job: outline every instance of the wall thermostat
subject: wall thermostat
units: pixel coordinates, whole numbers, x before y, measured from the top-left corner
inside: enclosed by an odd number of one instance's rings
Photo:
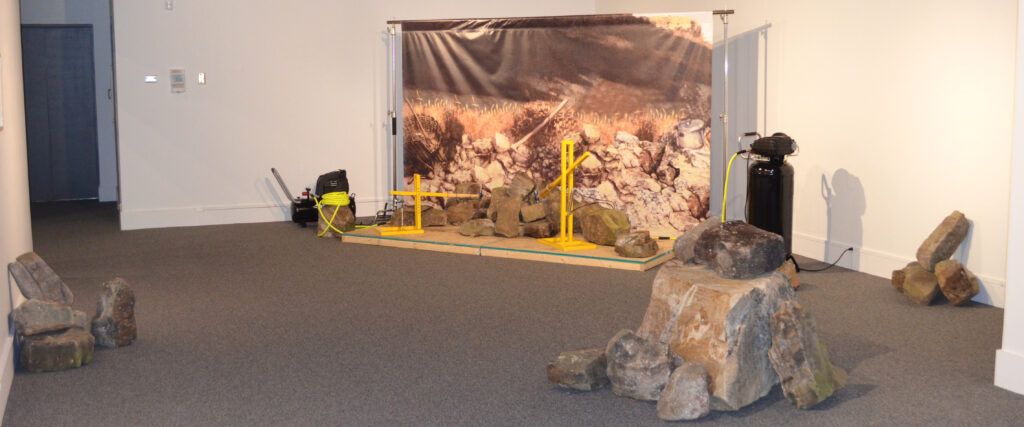
[[[170,69],[170,75],[171,93],[181,93],[185,91],[185,73],[183,69]]]

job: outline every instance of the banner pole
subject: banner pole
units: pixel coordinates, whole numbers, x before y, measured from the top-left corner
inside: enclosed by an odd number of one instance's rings
[[[720,116],[722,127],[722,161],[723,187],[728,179],[728,153],[729,149],[728,144],[728,122],[729,100],[729,82],[728,63],[729,55],[728,22],[729,13],[718,14],[723,24],[723,36],[724,54],[723,69],[724,73],[723,106],[723,112]],[[726,212],[722,212],[723,219]]]
[[[397,160],[398,145],[397,130],[397,79],[396,66],[397,58],[396,54],[397,50],[397,39],[396,41],[397,24],[389,24],[388,29],[391,52],[390,61],[390,86],[391,96],[388,114],[391,122],[390,126],[391,134],[392,156],[391,169],[392,191],[400,191],[398,175],[399,171]],[[399,197],[393,195],[393,207]]]

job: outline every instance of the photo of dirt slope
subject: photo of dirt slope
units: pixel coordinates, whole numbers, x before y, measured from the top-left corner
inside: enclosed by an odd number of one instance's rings
[[[648,230],[654,235],[675,236],[708,217],[710,181],[711,28],[709,15],[705,23],[683,15],[638,16],[628,15],[601,15],[597,16],[453,21],[408,22],[402,28],[404,167],[407,188],[411,188],[412,174],[421,174],[423,190],[450,192],[460,183],[478,182],[485,191],[506,185],[516,173],[523,172],[543,186],[559,175],[560,141],[574,139],[577,155],[589,150],[592,154],[577,169],[574,201],[597,202],[626,212],[634,230]]]

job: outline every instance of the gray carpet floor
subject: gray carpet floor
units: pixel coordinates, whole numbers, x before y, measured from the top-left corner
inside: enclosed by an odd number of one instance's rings
[[[129,347],[98,351],[90,365],[65,372],[34,374],[17,371],[3,422],[8,425],[661,425],[653,404],[615,396],[609,389],[586,393],[566,391],[546,383],[545,364],[563,350],[603,345],[619,330],[640,325],[656,270],[643,273],[350,244],[315,237],[313,229],[280,223],[118,231],[116,209],[108,204],[79,202],[33,205],[35,249],[74,290],[76,308],[93,314],[101,283],[120,275],[136,289],[139,338]],[[803,272],[798,298],[811,312],[836,364],[849,371],[849,384],[829,400],[810,410],[797,410],[776,387],[768,396],[741,411],[713,414],[696,423],[710,425],[1023,425],[1024,397],[992,386],[995,350],[1000,347],[1003,310],[981,305],[952,307],[942,301],[927,307],[912,305],[884,279],[836,268],[820,273]],[[804,268],[823,265],[803,258]]]

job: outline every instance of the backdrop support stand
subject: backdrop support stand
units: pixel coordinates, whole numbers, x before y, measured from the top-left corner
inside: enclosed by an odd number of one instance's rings
[[[398,162],[398,116],[397,112],[398,106],[397,65],[397,28],[401,24],[389,23],[387,30],[389,35],[390,49],[390,72],[389,79],[391,96],[389,102],[388,116],[390,119],[391,143],[391,150],[392,156],[390,169],[391,189],[392,193],[401,190],[400,185]],[[396,195],[392,195],[391,207],[396,210],[401,208],[401,196]]]
[[[723,85],[723,111],[719,116],[722,126],[722,163],[723,185],[727,182],[729,150],[728,143],[728,122],[729,100],[729,75],[728,71],[729,51],[728,24],[728,19],[729,15],[733,14],[734,10],[717,10],[712,13],[718,15],[723,24],[723,45],[724,49],[723,54],[724,57],[723,62],[724,80]],[[724,219],[725,212],[721,212],[722,218]]]

